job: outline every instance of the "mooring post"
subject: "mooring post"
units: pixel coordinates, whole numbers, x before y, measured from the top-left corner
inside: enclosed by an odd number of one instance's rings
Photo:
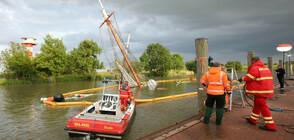
[[[271,71],[273,74],[273,58],[272,57],[268,57],[267,59],[268,63],[268,67]]]
[[[279,60],[279,64],[283,69],[283,61],[281,60]]]
[[[286,79],[290,79],[290,72],[289,61],[286,61],[285,66],[286,64],[286,70],[285,71],[286,75]]]
[[[248,51],[247,59],[247,63],[248,67],[252,65],[251,60],[251,58],[255,56],[253,51]]]
[[[203,88],[203,87],[200,81],[201,77],[205,74],[204,73],[208,71],[208,39],[206,38],[198,38],[195,40],[196,54],[196,59],[197,63],[196,67],[197,71],[197,88]],[[199,112],[201,112],[205,110],[204,102],[206,99],[207,94],[205,90],[198,90],[198,102]]]

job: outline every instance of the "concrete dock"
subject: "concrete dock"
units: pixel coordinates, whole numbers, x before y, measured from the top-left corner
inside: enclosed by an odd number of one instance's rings
[[[259,126],[264,125],[264,121],[260,118],[255,126],[248,123],[245,119],[249,117],[253,108],[249,104],[253,105],[253,101],[247,98],[249,105],[246,101],[246,108],[243,107],[241,102],[235,103],[233,105],[232,112],[226,112],[224,115],[222,124],[218,127],[215,123],[216,116],[214,112],[212,115],[211,120],[209,124],[205,124],[201,122],[202,117],[204,113],[194,116],[176,124],[167,127],[156,131],[150,134],[143,136],[137,139],[151,139],[160,140],[164,139],[173,140],[193,140],[197,139],[202,140],[213,140],[217,139],[234,140],[238,139],[239,140],[259,140],[263,139],[272,140],[294,140],[294,80],[285,80],[290,85],[285,87],[284,91],[279,90],[279,85],[275,84],[275,94],[273,98],[267,100],[267,105],[271,108],[280,108],[284,110],[281,112],[275,111],[271,111],[274,121],[277,126],[277,132],[273,132],[259,129]]]

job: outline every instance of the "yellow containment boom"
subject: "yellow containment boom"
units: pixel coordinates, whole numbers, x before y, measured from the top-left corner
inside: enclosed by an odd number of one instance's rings
[[[82,101],[84,102],[57,102],[43,101],[43,103],[48,105],[55,106],[72,106],[76,105],[87,106],[93,104],[92,102]]]
[[[63,94],[64,97],[72,96],[76,94],[80,94],[93,92],[96,91],[100,91],[104,89],[103,87],[99,88],[95,88],[83,90],[78,91],[70,92]],[[104,88],[106,89],[115,88],[119,86],[117,85],[113,85],[115,86],[110,86]]]
[[[174,95],[163,97],[156,98],[150,99],[135,99],[136,101],[136,103],[145,103],[159,101],[173,99],[185,97],[191,96],[195,96],[198,95],[198,92],[194,92],[190,93],[187,93],[178,95]]]
[[[155,82],[161,83],[170,82],[183,81],[196,81],[196,78],[192,77],[189,77],[185,79],[178,79],[164,80],[157,81]],[[141,84],[146,84],[149,82],[141,82]]]
[[[179,98],[193,96],[195,96],[199,93],[197,92],[193,92],[191,93],[187,93],[178,95],[174,95],[163,97],[156,98],[150,99],[135,99],[137,103],[144,103],[160,101],[174,99]],[[82,102],[57,102],[43,101],[43,103],[48,105],[55,106],[69,106],[80,105],[85,106],[93,104],[93,102],[88,102],[84,101]]]
[[[65,97],[74,96],[72,95],[79,94],[88,93],[92,92],[99,91],[103,90],[103,87],[99,87],[101,88],[95,88],[83,90],[71,92],[65,93],[62,95]],[[168,82],[183,81],[195,81],[197,80],[193,77],[188,77],[190,78],[182,79],[178,79],[166,80],[156,81],[160,83]],[[115,88],[119,86],[117,85],[113,85],[115,86],[110,86],[104,88],[106,89]],[[149,82],[141,82],[141,84],[146,84]]]
[[[151,99],[136,99],[136,102],[139,103],[151,102],[165,100],[178,98],[190,96],[194,96],[197,95],[197,92],[192,92],[194,93],[189,93],[177,95],[174,95],[163,97]],[[88,102],[84,101],[80,102],[55,102],[45,101],[44,99],[43,103],[48,105],[55,106],[67,106],[82,105],[84,106],[93,104],[92,102]],[[72,92],[64,93],[63,96],[66,97],[73,96],[76,94],[81,94],[93,92],[98,91],[100,91],[104,89],[103,87],[99,87],[101,88],[95,88],[83,90],[76,91]],[[195,81],[197,80],[193,77],[189,77],[189,78],[184,79],[180,79],[164,80],[158,81],[156,82],[162,83],[167,82],[184,81]],[[118,85],[115,85],[106,87],[104,88],[107,89],[114,88],[118,87]],[[141,82],[141,84],[147,84],[147,82]]]
[[[246,85],[244,84],[240,84],[240,87],[244,87]],[[233,86],[233,89],[238,88],[238,86]]]

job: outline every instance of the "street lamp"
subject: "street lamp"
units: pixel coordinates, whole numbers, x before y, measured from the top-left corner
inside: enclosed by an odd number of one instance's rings
[[[290,44],[280,44],[282,45],[278,45],[277,48],[278,51],[283,53],[283,64],[282,68],[284,69],[284,58],[285,52],[290,51],[292,49],[292,45]]]
[[[290,44],[280,44],[282,45],[278,45],[277,48],[278,51],[283,53],[283,64],[282,68],[284,69],[284,58],[285,52],[290,51],[292,49],[292,45]],[[283,82],[285,85],[285,81],[283,77]]]

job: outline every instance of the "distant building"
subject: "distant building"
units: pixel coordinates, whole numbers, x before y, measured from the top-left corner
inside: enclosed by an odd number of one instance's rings
[[[21,44],[24,44],[28,52],[28,55],[31,57],[33,57],[33,46],[37,45],[36,40],[35,38],[27,37],[22,37],[21,39],[23,40]]]

